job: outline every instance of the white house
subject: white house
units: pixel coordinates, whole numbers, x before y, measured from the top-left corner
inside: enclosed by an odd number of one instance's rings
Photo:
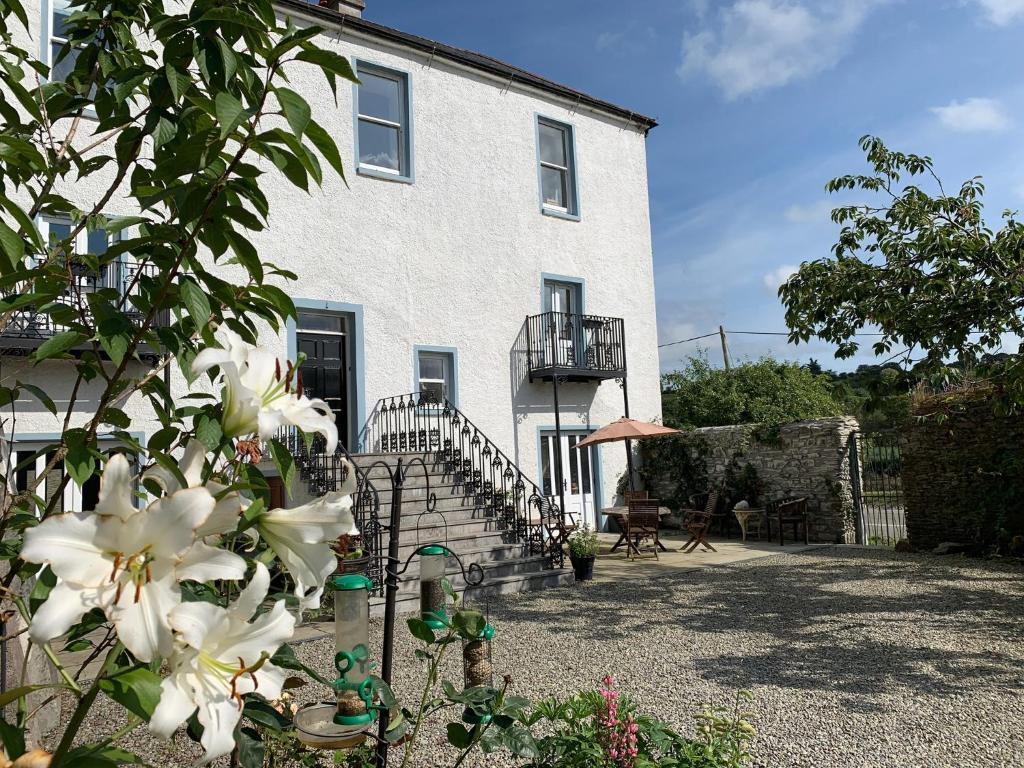
[[[344,443],[351,453],[424,448],[399,442],[377,408],[405,400],[395,397],[421,391],[450,402],[505,459],[583,521],[603,525],[600,508],[612,504],[626,457],[621,445],[581,452],[569,449],[579,438],[624,414],[627,390],[629,415],[650,421],[661,415],[645,142],[655,120],[493,59],[362,19],[363,0],[342,0],[337,8],[277,0],[280,13],[329,30],[321,43],[352,59],[363,84],[339,91],[337,105],[311,70],[292,83],[314,106],[314,115],[335,137],[347,161],[348,187],[335,177],[310,196],[268,175],[264,191],[272,206],[271,227],[256,241],[264,257],[298,274],[298,280],[285,286],[301,311],[284,336],[267,340],[289,353],[306,352],[305,384],[334,407]],[[66,360],[31,367],[22,356],[51,332],[26,315],[0,335],[0,378],[41,383],[60,400],[67,397]],[[14,449],[23,451],[52,438],[60,426],[44,409],[26,406],[13,425]],[[42,58],[57,46],[65,0],[27,2]],[[144,403],[128,403],[134,429],[143,441],[151,429]],[[96,489],[71,490],[66,505],[90,504]],[[90,188],[81,184],[65,193],[89,203]],[[92,235],[79,245],[85,250],[105,246]],[[414,409],[426,425],[437,409]],[[80,393],[84,417],[90,404],[88,391]],[[112,200],[110,214],[130,214]],[[43,222],[59,230],[64,222]]]

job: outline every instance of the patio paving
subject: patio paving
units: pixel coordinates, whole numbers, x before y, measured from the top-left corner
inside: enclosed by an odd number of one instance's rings
[[[592,687],[609,671],[646,714],[656,715],[688,733],[703,701],[728,705],[739,688],[752,690],[759,734],[754,746],[755,766],[818,768],[936,766],[975,768],[1024,765],[1024,638],[1020,618],[1024,610],[1024,573],[1019,566],[961,559],[898,554],[886,549],[840,547],[781,553],[775,545],[753,545],[758,557],[697,569],[638,563],[632,579],[613,578],[542,592],[503,597],[490,604],[490,616],[497,629],[494,652],[496,675],[511,674],[514,692],[536,699]],[[423,668],[411,659],[415,644],[400,622],[397,634],[395,689],[407,703],[416,699]],[[130,741],[157,765],[186,765],[197,751],[182,735],[173,746],[157,742],[140,729]],[[450,766],[452,754],[445,744],[443,720],[426,728],[414,766]],[[326,674],[333,656],[333,638],[323,636],[298,645],[297,653]],[[92,733],[117,726],[110,709],[103,707],[82,731]],[[463,763],[478,766],[514,765],[508,759],[495,755]],[[445,677],[461,680],[458,654],[446,660]],[[327,692],[310,686],[297,690],[302,701],[322,699]],[[603,557],[596,567],[605,578],[621,565]],[[373,645],[380,647],[380,621],[373,622]]]

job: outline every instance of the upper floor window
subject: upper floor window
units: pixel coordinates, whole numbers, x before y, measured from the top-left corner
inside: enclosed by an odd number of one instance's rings
[[[409,79],[407,74],[359,62],[356,69],[361,83],[356,86],[356,141],[358,169],[361,173],[408,181],[412,179],[412,153]]]
[[[576,185],[575,146],[572,126],[538,116],[537,130],[539,173],[542,212],[554,215],[576,218],[579,214],[578,198]]]
[[[70,6],[70,0],[48,0],[43,3],[44,13],[48,14],[46,21],[49,37],[47,48],[48,58],[46,62],[51,68],[49,80],[54,81],[64,81],[74,69],[78,54],[78,49],[72,48],[64,58],[59,60],[61,51],[68,41],[67,34],[67,19],[74,11]]]

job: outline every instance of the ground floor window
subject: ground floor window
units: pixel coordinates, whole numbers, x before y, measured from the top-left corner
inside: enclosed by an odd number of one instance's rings
[[[442,404],[447,400],[457,405],[457,368],[456,353],[453,349],[417,347],[415,355],[415,388],[420,395],[422,404]]]

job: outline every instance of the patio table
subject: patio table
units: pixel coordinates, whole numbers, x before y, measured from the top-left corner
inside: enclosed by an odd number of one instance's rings
[[[629,506],[618,506],[606,507],[601,510],[604,515],[611,517],[615,519],[620,529],[620,537],[609,552],[614,552],[621,546],[626,543],[626,534],[627,526],[626,522],[629,515]],[[659,505],[658,509],[659,519],[667,516],[671,514],[671,510],[667,507]],[[658,545],[661,551],[669,551],[659,540]]]

